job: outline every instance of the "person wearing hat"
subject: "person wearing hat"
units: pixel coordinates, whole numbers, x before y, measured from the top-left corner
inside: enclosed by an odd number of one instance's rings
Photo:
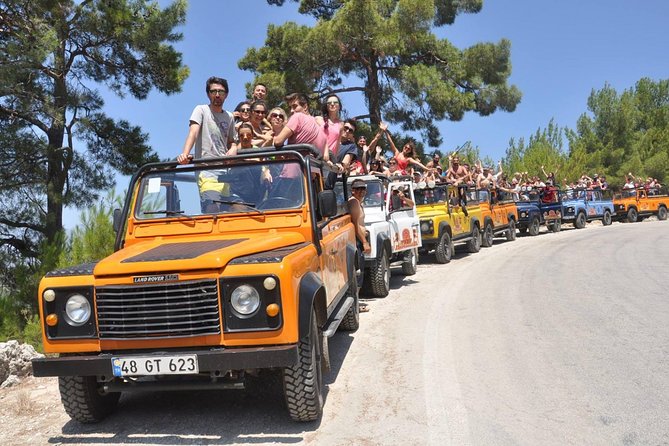
[[[364,209],[362,205],[367,189],[366,183],[362,180],[356,179],[351,184],[351,196],[348,200],[347,204],[351,220],[355,228],[358,262],[360,272],[357,278],[358,288],[362,287],[364,275],[364,253],[371,253],[371,247],[366,239],[365,218]],[[359,310],[363,312],[368,311],[368,307],[362,303]]]

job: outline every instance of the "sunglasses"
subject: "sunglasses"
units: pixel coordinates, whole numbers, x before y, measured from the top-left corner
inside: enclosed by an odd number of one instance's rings
[[[392,161],[388,163],[392,165],[398,164],[396,162]]]
[[[338,105],[339,103],[339,101],[337,100],[328,100],[326,103],[329,105]]]
[[[268,116],[270,116],[270,118],[278,118],[282,120],[284,120],[285,119],[283,115],[276,113],[272,113]]]
[[[253,110],[254,113],[259,114],[266,114],[266,111],[264,110]]]
[[[240,111],[240,112],[247,113],[251,111],[251,108],[247,108],[249,107],[245,108],[241,108]]]
[[[352,132],[350,133],[354,132],[354,128],[353,128],[349,126],[344,126],[344,130],[347,132]]]
[[[223,89],[210,89],[209,92],[210,94],[215,95],[222,95],[227,93],[227,91]]]

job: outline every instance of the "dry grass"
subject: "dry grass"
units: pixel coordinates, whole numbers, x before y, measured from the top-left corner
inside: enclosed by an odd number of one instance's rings
[[[25,390],[20,390],[16,392],[15,399],[14,403],[12,407],[15,415],[24,416],[32,414],[35,412],[35,407],[31,400],[29,393]]]

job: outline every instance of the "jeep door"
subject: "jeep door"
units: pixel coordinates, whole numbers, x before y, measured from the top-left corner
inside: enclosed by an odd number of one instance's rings
[[[389,182],[386,200],[387,218],[390,228],[390,238],[393,252],[408,250],[422,246],[420,226],[420,221],[417,214],[413,189],[408,182],[400,182],[402,183]],[[399,199],[399,194],[401,190],[415,205],[409,206],[403,205]]]

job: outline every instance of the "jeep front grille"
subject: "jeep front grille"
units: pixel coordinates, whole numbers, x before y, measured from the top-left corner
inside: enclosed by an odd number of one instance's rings
[[[203,281],[187,281],[171,283],[132,285],[106,286],[96,288],[96,305],[100,338],[109,339],[126,339],[187,337],[216,334],[220,334],[220,315],[216,280],[205,280]]]

